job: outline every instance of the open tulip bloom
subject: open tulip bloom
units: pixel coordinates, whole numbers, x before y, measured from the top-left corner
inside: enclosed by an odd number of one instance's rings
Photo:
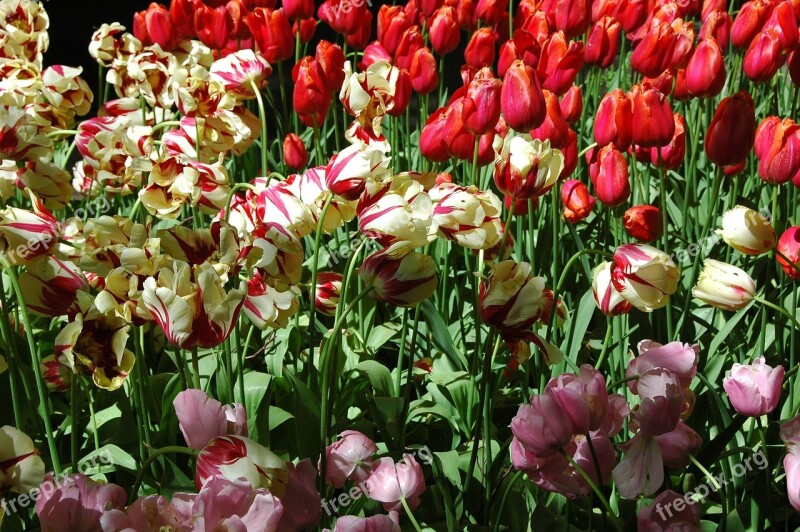
[[[797,0],[700,1],[582,0],[410,0],[382,5],[344,0],[163,0],[93,29],[84,67],[51,63],[59,32],[72,30],[54,2],[0,0],[0,402],[0,524],[12,530],[339,531],[576,529],[581,530],[795,530],[800,524],[800,271],[800,4]]]

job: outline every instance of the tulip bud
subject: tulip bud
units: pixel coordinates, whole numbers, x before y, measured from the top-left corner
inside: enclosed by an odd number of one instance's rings
[[[685,123],[683,117],[678,112],[673,115],[675,127],[675,131],[672,139],[667,146],[650,148],[649,159],[656,167],[668,169],[676,169],[683,163],[686,151],[686,140]],[[639,154],[637,150],[637,158]]]
[[[246,23],[259,49],[266,59],[272,64],[288,59],[294,55],[294,41],[289,20],[283,9],[257,8],[247,15]]]
[[[288,18],[293,21],[313,18],[315,14],[315,6],[313,0],[282,0],[282,6],[285,11]]]
[[[336,272],[319,272],[317,278],[317,282],[314,301],[316,311],[329,316],[334,316],[336,312],[336,308],[339,302],[342,282],[342,275]]]
[[[563,117],[568,124],[574,124],[579,121],[583,111],[582,93],[581,89],[577,85],[573,85],[562,98],[560,102],[560,105]]]
[[[602,313],[608,316],[615,316],[629,312],[632,306],[626,299],[622,297],[613,285],[611,275],[613,263],[606,261],[597,266],[593,271],[593,276],[592,285],[595,302]]]
[[[497,24],[501,21],[507,7],[503,0],[478,0],[476,6],[475,13],[479,20],[484,21],[489,26],[493,26]]]
[[[768,29],[759,33],[748,48],[745,54],[743,64],[743,69],[746,76],[751,80],[755,82],[761,82],[770,80],[782,65],[785,58],[782,54],[780,36],[776,30],[772,29]]]
[[[676,292],[680,271],[668,255],[662,251],[645,244],[627,244],[617,248],[614,254],[614,266],[612,272],[612,281],[619,294],[638,309],[647,312],[666,306],[670,295]]]
[[[214,8],[212,8],[202,3],[198,3],[195,8],[194,17],[194,26],[199,40],[208,47],[214,50],[220,50],[224,48],[229,41],[233,27],[233,22],[229,14],[224,5]]]
[[[55,355],[49,355],[41,360],[40,365],[42,377],[48,389],[53,392],[62,392],[66,391],[70,388],[71,380],[73,377],[73,372],[65,365],[57,361]]]
[[[389,149],[388,144],[380,142],[366,143],[358,141],[333,156],[328,163],[325,173],[326,183],[331,192],[347,200],[357,200],[365,189],[367,178],[378,179],[383,177],[389,164],[389,159],[385,155]]]
[[[139,12],[134,15],[133,26],[133,34],[138,39],[146,46],[157,44],[165,51],[170,51],[176,47],[179,37],[171,19],[169,11],[162,5],[154,2],[150,4],[147,10]]]
[[[749,255],[757,255],[768,252],[776,246],[776,234],[769,220],[758,212],[741,205],[738,205],[732,209],[724,213],[722,220],[722,229],[717,231],[724,241],[742,253]]]
[[[372,455],[377,453],[377,447],[371,439],[362,433],[354,430],[345,430],[340,434],[338,439],[326,448],[326,483],[335,488],[342,488],[349,478],[357,483],[363,482],[371,475],[373,462]]]
[[[714,10],[707,17],[703,19],[703,23],[699,35],[699,39],[713,38],[722,49],[727,48],[730,40],[730,36],[732,21],[730,16],[726,10]]]
[[[340,46],[321,39],[316,48],[315,59],[320,65],[322,69],[325,85],[330,92],[339,93],[345,78],[344,66],[345,60],[344,54]]]
[[[430,25],[430,38],[431,46],[436,53],[441,56],[453,51],[459,46],[460,34],[455,9],[450,6],[442,6],[434,15]]]
[[[301,138],[296,133],[290,133],[286,135],[283,144],[283,149],[285,162],[287,166],[295,170],[302,170],[307,164],[309,160],[309,155],[305,146]]]
[[[778,253],[776,257],[784,272],[790,277],[797,280],[800,279],[800,227],[794,226],[789,228],[781,235],[776,247]]]
[[[394,55],[400,40],[406,30],[411,27],[412,23],[407,17],[402,6],[383,4],[378,11],[377,30],[377,38],[390,55]]]
[[[494,77],[490,68],[486,67],[481,69],[469,83],[463,102],[462,116],[465,129],[474,135],[483,135],[494,130],[500,116],[501,109],[500,104],[502,83],[500,79]]]
[[[691,292],[693,296],[710,305],[720,309],[733,311],[741,309],[751,302],[755,294],[756,288],[754,281],[748,274],[739,268],[726,263],[706,258],[704,262],[704,267],[699,276],[697,283]]]
[[[593,128],[594,136],[598,146],[602,147],[612,143],[620,150],[627,150],[631,143],[632,133],[632,99],[620,89],[615,89],[611,92],[606,94],[601,100],[596,113]]]
[[[300,44],[305,44],[311,41],[316,31],[317,25],[317,20],[312,18],[300,19],[294,21],[292,25],[292,34],[295,38],[299,35]]]
[[[656,89],[643,86],[635,86],[632,90],[632,141],[635,145],[647,147],[659,147],[666,146],[674,136],[675,123],[671,107],[665,95]]]
[[[652,205],[640,205],[629,208],[623,215],[623,225],[627,233],[634,238],[643,242],[651,242],[657,239],[660,235],[662,231],[662,218],[659,208]]]
[[[562,184],[561,197],[564,208],[564,217],[571,223],[576,223],[586,218],[593,211],[595,204],[595,200],[589,192],[585,184],[575,179],[569,179]]]
[[[537,70],[537,74],[542,81],[542,88],[550,91],[560,96],[564,94],[574,82],[584,63],[584,47],[582,42],[576,41],[567,41],[563,33],[559,31],[551,35],[543,45]]]
[[[464,54],[465,60],[468,65],[478,69],[486,66],[490,66],[494,63],[495,57],[495,45],[498,37],[496,32],[487,26],[474,32],[465,50]]]
[[[800,179],[800,127],[792,120],[787,118],[782,121],[778,118],[773,116],[765,119],[760,123],[755,133],[755,153],[759,160],[758,173],[762,180],[772,184],[780,184],[792,180]]]
[[[449,160],[448,145],[444,142],[446,131],[445,127],[450,113],[450,107],[446,106],[438,109],[430,115],[420,134],[419,142],[421,155],[427,159],[434,162],[443,162]]]
[[[172,0],[170,3],[169,12],[171,21],[180,37],[191,38],[196,36],[194,21],[195,8],[193,0]]]
[[[528,131],[537,127],[543,122],[546,116],[546,106],[543,93],[536,73],[532,67],[525,65],[521,60],[516,60],[511,64],[504,77],[501,92],[501,107],[504,118],[508,126],[518,131]]]
[[[436,61],[432,54],[428,48],[420,48],[415,53],[412,59],[410,70],[411,86],[415,92],[422,95],[431,93],[438,87],[439,79]]]
[[[295,110],[301,118],[305,117],[313,125],[316,121],[316,127],[321,127],[327,113],[332,100],[331,93],[326,85],[325,74],[321,64],[311,56],[307,56],[293,66],[292,77],[295,85],[293,92],[293,105]]]
[[[430,256],[416,252],[410,252],[398,258],[391,257],[384,251],[379,251],[367,257],[359,269],[359,274],[366,286],[372,287],[371,295],[377,299],[401,307],[413,307],[433,294],[437,285],[436,266],[434,260]]]
[[[645,33],[644,37],[635,47],[630,59],[632,68],[643,75],[650,77],[656,77],[670,67],[675,49],[676,35],[670,23],[662,22]]]
[[[419,496],[426,490],[425,479],[421,467],[411,454],[404,454],[402,461],[395,463],[392,458],[386,457],[375,460],[372,465],[372,472],[364,483],[364,489],[369,498],[382,503],[386,511],[396,511],[403,508],[403,503],[412,510],[421,504]]]
[[[711,161],[720,166],[728,166],[737,164],[745,160],[753,145],[755,136],[755,106],[749,92],[741,91],[723,99],[718,105],[707,132],[705,140],[705,150],[708,157]]]
[[[615,61],[618,51],[620,39],[621,24],[612,17],[606,16],[595,23],[591,29],[587,41],[585,52],[587,63],[596,65],[603,69],[607,68]]]
[[[619,206],[627,200],[631,193],[628,166],[627,162],[623,154],[610,144],[594,152],[594,156],[589,167],[590,178],[594,186],[597,198],[604,204],[611,207]]]
[[[723,54],[718,44],[712,39],[704,39],[696,47],[686,67],[685,73],[687,88],[694,96],[701,98],[715,96],[720,93],[725,83],[726,75]]]
[[[784,375],[784,368],[780,365],[774,368],[765,363],[765,358],[761,355],[749,365],[734,364],[728,376],[723,379],[723,387],[733,407],[739,414],[750,417],[760,417],[773,411],[779,403]]]
[[[500,191],[517,199],[523,198],[527,199],[544,194],[554,186],[564,165],[564,156],[559,150],[551,149],[548,141],[543,142],[538,139],[531,140],[530,135],[519,135],[509,134],[504,138],[497,136],[494,141],[495,161],[494,181]]]

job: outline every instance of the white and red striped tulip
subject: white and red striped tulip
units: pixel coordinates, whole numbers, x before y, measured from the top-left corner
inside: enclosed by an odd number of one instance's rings
[[[646,244],[626,244],[617,248],[614,254],[614,266],[612,270],[612,282],[621,296],[638,309],[647,312],[666,306],[670,297],[676,290],[680,272],[678,268],[669,256],[664,252]]]
[[[288,469],[286,463],[277,455],[265,447],[247,437],[235,435],[217,436],[207,444],[197,457],[195,483],[199,490],[211,479],[220,476],[232,481],[244,478],[256,489],[265,488],[269,490],[271,494],[279,498],[285,496],[288,479]]]
[[[400,307],[411,307],[426,299],[436,290],[437,280],[435,263],[430,256],[416,252],[406,254],[398,258],[392,257],[383,250],[370,255],[359,268],[359,274],[367,286],[373,287],[372,294],[375,298]]]

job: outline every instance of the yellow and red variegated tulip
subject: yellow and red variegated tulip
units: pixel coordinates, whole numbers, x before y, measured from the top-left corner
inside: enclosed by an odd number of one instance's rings
[[[294,175],[287,178],[286,182],[295,196],[308,206],[314,219],[315,226],[323,212],[325,202],[332,196],[322,224],[323,233],[330,234],[343,225],[354,218],[356,213],[356,205],[355,201],[349,201],[338,195],[333,195],[326,182],[326,168],[321,166],[306,170],[302,175]]]
[[[53,142],[46,136],[40,132],[33,118],[22,109],[15,107],[0,106],[0,159],[25,160],[33,161],[51,159]]]
[[[265,447],[247,437],[235,435],[214,437],[200,453],[197,458],[195,482],[199,490],[207,481],[216,476],[221,476],[231,480],[245,479],[255,488],[267,488],[276,498],[285,496],[289,476],[286,463],[277,455]]]
[[[434,203],[432,217],[441,235],[469,249],[489,249],[499,242],[502,229],[501,213],[502,207],[500,199],[491,191],[480,191],[475,186],[462,187],[453,183],[441,183],[431,188],[429,194]]]
[[[80,270],[74,263],[62,260],[55,256],[46,255],[37,257],[28,263],[25,271],[19,277],[20,286],[28,309],[39,315],[50,317],[71,314],[77,311],[77,291],[88,290],[88,282]]]
[[[46,208],[52,211],[63,209],[72,198],[71,175],[51,162],[41,161],[28,162],[28,163],[17,171],[18,186],[22,188],[29,188],[44,204]]]
[[[667,305],[669,298],[676,290],[680,272],[678,268],[669,256],[664,252],[646,244],[627,244],[617,248],[614,254],[614,266],[612,270],[612,281],[619,294],[635,307],[640,310],[649,312]]]
[[[696,285],[691,292],[693,296],[708,304],[720,309],[735,311],[747,306],[752,300],[756,291],[756,286],[752,278],[745,272],[739,268],[729,264],[711,259],[706,259]]]
[[[42,359],[40,365],[43,380],[48,389],[54,392],[62,392],[67,391],[70,387],[72,377],[72,373],[67,366],[59,363],[55,355],[50,355]]]
[[[145,227],[140,224],[136,224],[129,218],[119,215],[109,216],[105,215],[97,218],[88,219],[83,228],[83,251],[79,258],[80,269],[86,272],[94,273],[104,277],[113,269],[121,264],[121,255],[124,249],[131,247],[139,247],[143,245],[147,236]]]
[[[53,106],[73,109],[77,115],[82,116],[89,112],[93,99],[93,94],[85,80],[81,77],[82,67],[72,67],[61,65],[55,65],[45,69],[42,74],[42,93]]]
[[[544,277],[536,277],[531,274],[531,264],[524,262],[518,263],[512,260],[506,260],[496,264],[488,278],[480,284],[480,315],[484,322],[497,328],[501,333],[508,332],[525,331],[529,329],[546,314],[549,315],[553,304],[553,293],[545,288]]]
[[[243,310],[248,319],[260,330],[264,330],[268,327],[279,328],[285,327],[290,319],[297,311],[299,307],[299,290],[295,287],[290,287],[285,290],[280,290],[267,284],[261,271],[256,270],[252,278],[248,281],[247,294],[244,301]]]
[[[363,263],[359,269],[359,274],[367,286],[372,288],[371,295],[377,299],[401,307],[413,307],[433,294],[437,285],[437,278],[435,262],[430,256],[416,252],[410,252],[398,258],[392,257],[383,250],[370,255]]]
[[[365,142],[357,138],[352,144],[332,157],[327,166],[325,174],[325,181],[331,192],[348,200],[355,200],[359,198],[365,187],[368,179],[379,180],[387,175],[390,160],[386,154],[390,149],[388,143],[380,141]]]
[[[3,30],[4,37],[0,43],[0,57],[17,57],[24,58],[40,67],[42,62],[42,55],[49,47],[49,37],[47,32],[49,25],[49,16],[43,5],[37,2],[23,1],[0,3],[0,26]]]
[[[41,73],[36,66],[24,59],[5,59],[0,66],[0,104],[22,108],[28,105],[33,104],[41,88]]]
[[[144,305],[151,313],[171,344],[184,349],[199,347],[209,348],[221,344],[229,335],[242,307],[246,293],[246,284],[243,280],[239,287],[225,292],[223,280],[212,265],[206,262],[193,267],[182,261],[175,260],[171,268],[162,268],[157,275],[146,279],[142,296]]]
[[[54,342],[55,357],[58,361],[69,368],[76,374],[84,373],[90,375],[96,386],[110,391],[120,388],[132,369],[135,361],[133,353],[126,348],[130,325],[120,318],[103,315],[94,305],[91,296],[83,292],[79,292],[78,300],[81,309],[59,333]]]
[[[612,271],[614,263],[606,261],[596,267],[593,272],[592,288],[595,301],[598,307],[602,313],[608,316],[614,316],[627,313],[632,307],[631,303],[621,296],[612,282]]]
[[[308,206],[298,197],[294,194],[289,184],[285,182],[274,182],[261,191],[256,198],[256,215],[259,223],[282,232],[290,234],[297,239],[301,239],[316,229],[316,222]]]
[[[272,71],[270,64],[261,54],[245,48],[215,61],[210,70],[211,76],[220,82],[228,93],[232,94],[241,99],[251,99],[256,97],[254,90],[261,90]]]
[[[346,62],[344,67],[346,75],[339,97],[347,112],[354,117],[366,130],[373,132],[376,136],[381,134],[381,123],[385,114],[393,109],[395,104],[394,100],[399,72],[397,68],[386,62],[381,61],[371,64],[364,72],[353,72],[350,63]]]
[[[359,229],[368,237],[378,242],[389,256],[397,257],[415,248],[424,246],[436,238],[437,226],[433,218],[433,204],[430,196],[425,192],[422,184],[409,178],[396,176],[387,187],[380,188],[378,195],[359,202]]]
[[[38,487],[44,478],[45,470],[45,463],[39,456],[39,452],[34,445],[33,440],[26,434],[12,426],[7,425],[0,427],[0,494],[4,494],[9,491],[20,493],[26,493]]]
[[[89,53],[101,66],[110,67],[112,61],[116,58],[120,43],[118,37],[125,31],[125,27],[115,22],[110,24],[104,22],[93,34],[89,46]]]
[[[316,311],[329,316],[335,316],[337,305],[339,304],[343,277],[339,272],[318,272],[316,290],[314,296],[314,302]]]
[[[775,247],[777,240],[777,236],[770,220],[758,212],[741,205],[739,205],[724,213],[722,219],[722,229],[716,231],[724,241],[735,249],[747,255],[757,255],[771,251]]]
[[[528,199],[545,194],[554,186],[564,165],[564,156],[561,151],[551,148],[548,140],[531,139],[530,135],[509,133],[506,137],[496,136],[494,142],[495,160],[494,181],[500,191],[516,199]]]
[[[49,253],[57,243],[60,233],[60,225],[58,221],[37,197],[28,190],[33,210],[29,210],[9,207],[0,211],[0,251],[11,265],[25,264],[36,257]]]

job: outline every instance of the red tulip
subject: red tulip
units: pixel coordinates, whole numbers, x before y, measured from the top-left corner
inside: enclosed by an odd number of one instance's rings
[[[771,11],[770,15],[761,30],[763,32],[773,28],[777,33],[780,45],[782,51],[792,50],[798,41],[798,25],[791,1],[787,0],[783,0],[775,5]]]
[[[525,30],[515,30],[513,39],[505,42],[501,47],[498,60],[498,74],[503,77],[513,61],[520,59],[527,65],[534,67],[538,66],[541,50],[541,46],[531,33]]]
[[[194,15],[194,26],[199,40],[207,46],[215,50],[220,50],[224,48],[229,41],[233,27],[233,22],[227,10],[222,6],[215,8],[211,8],[201,3],[197,3]]]
[[[759,124],[755,134],[755,151],[759,161],[758,175],[765,181],[772,184],[779,184],[792,180],[800,179],[800,126],[788,118],[781,121],[776,117],[768,117]]]
[[[685,122],[683,117],[678,113],[674,114],[675,131],[672,139],[667,146],[650,148],[649,159],[655,166],[667,169],[676,169],[683,163],[686,151],[686,143]]]
[[[391,116],[402,116],[405,112],[411,99],[412,85],[411,78],[407,70],[399,70],[397,76],[394,93],[391,100],[391,106],[387,107],[386,113]]]
[[[410,71],[412,89],[419,94],[428,94],[434,91],[438,87],[439,79],[436,60],[428,48],[422,48],[417,50],[412,59]]]
[[[800,86],[800,45],[798,45],[791,54],[787,64],[789,73],[792,80],[795,86]]]
[[[616,58],[619,47],[621,27],[620,23],[613,18],[606,16],[601,19],[593,25],[587,39],[585,52],[586,62],[590,64],[595,64],[601,68],[606,68],[610,66]]]
[[[612,145],[607,145],[595,151],[595,157],[589,166],[590,177],[594,186],[596,197],[604,204],[611,207],[615,207],[625,203],[630,195],[630,188],[628,164],[623,154]]]
[[[564,157],[564,165],[559,175],[559,180],[564,180],[571,176],[577,167],[578,159],[578,148],[577,135],[574,130],[568,127],[567,134],[567,141],[560,150]]]
[[[438,109],[430,115],[420,134],[419,145],[422,156],[431,161],[436,162],[443,162],[449,159],[448,149],[444,141],[446,131],[445,126],[451,109],[447,106]]]
[[[693,22],[686,22],[679,19],[671,23],[675,36],[672,57],[669,64],[670,68],[685,68],[692,54],[695,38]]]
[[[702,40],[696,48],[686,67],[686,86],[689,92],[700,98],[715,96],[721,92],[726,80],[726,74],[723,54],[718,44],[712,38]]]
[[[425,47],[425,41],[421,34],[419,26],[412,26],[404,32],[402,37],[394,54],[394,64],[397,68],[404,69],[409,69],[414,55],[416,51]]]
[[[502,19],[507,9],[508,5],[504,0],[478,0],[476,6],[475,13],[479,20],[484,21],[489,26],[497,25]]]
[[[689,101],[694,96],[689,92],[686,81],[685,69],[678,69],[675,74],[675,80],[674,87],[672,91],[672,96],[675,100],[682,101]]]
[[[495,77],[489,67],[483,67],[469,83],[463,102],[463,118],[465,129],[475,135],[483,135],[494,130],[500,116],[500,100],[502,84],[501,80]]]
[[[314,36],[317,26],[317,20],[312,18],[302,19],[295,20],[292,26],[292,35],[295,36],[299,35],[300,42],[303,44],[310,42]]]
[[[541,5],[541,9],[545,14],[548,26],[564,33],[567,38],[573,38],[584,34],[588,28],[591,21],[589,5],[592,3],[585,0],[544,0]]]
[[[569,141],[569,137],[568,132],[570,129],[563,116],[557,97],[549,91],[545,90],[543,92],[546,104],[546,115],[545,119],[540,126],[531,131],[532,138],[537,138],[542,140],[549,139],[552,147],[558,149],[562,149]]]
[[[402,6],[383,4],[378,12],[377,31],[378,39],[389,54],[393,55],[401,38],[406,30],[412,26],[412,22],[407,18]]]
[[[172,0],[170,4],[169,11],[171,21],[179,36],[187,38],[194,38],[196,34],[194,23],[195,6],[193,0]]]
[[[575,179],[569,179],[563,183],[561,191],[561,197],[564,208],[564,218],[574,224],[586,218],[593,210],[596,202],[589,192],[585,184]]]
[[[632,237],[643,242],[651,242],[656,240],[661,235],[662,229],[662,217],[658,207],[651,205],[640,205],[629,208],[623,215],[623,225],[627,233]]]
[[[620,150],[625,150],[630,146],[632,137],[632,99],[620,89],[615,89],[603,97],[598,107],[593,126],[594,136],[598,146],[602,147],[612,143],[616,145]]]
[[[622,24],[623,31],[627,33],[633,31],[642,25],[646,20],[648,12],[648,4],[647,0],[623,0],[618,2],[614,2],[616,9],[612,15]]]
[[[456,12],[454,8],[450,6],[442,6],[435,14],[430,24],[430,29],[429,33],[431,46],[438,55],[442,56],[456,49],[458,46],[460,38],[460,33],[458,23],[456,19]]]
[[[463,119],[464,100],[463,97],[451,101],[449,105],[450,109],[448,113],[444,129],[444,142],[447,147],[449,155],[458,159],[468,161],[472,160],[474,152],[475,135],[471,134],[464,126]]]
[[[378,41],[374,41],[365,47],[363,51],[362,60],[357,64],[361,70],[366,70],[368,66],[376,62],[383,61],[391,63],[393,58],[389,55]]]
[[[711,16],[716,12],[727,12],[728,7],[727,4],[727,0],[703,0],[702,4],[701,13],[701,21],[704,22]]]
[[[779,252],[776,257],[784,272],[790,277],[796,280],[800,280],[800,227],[794,226],[788,228],[781,236],[777,243],[776,250]]]
[[[715,164],[725,167],[738,164],[745,161],[754,143],[756,127],[755,120],[755,105],[749,93],[745,91],[741,91],[720,101],[706,133],[705,142],[705,150],[708,157]]]
[[[769,12],[769,0],[752,0],[744,3],[741,7],[736,17],[733,21],[731,29],[731,41],[734,46],[740,48],[748,48],[765,23]]]
[[[566,92],[573,83],[584,64],[584,54],[583,43],[576,41],[567,42],[563,32],[559,31],[551,36],[542,46],[537,72],[542,81],[542,88],[549,90],[560,96]]]
[[[232,21],[232,27],[228,47],[231,47],[231,41],[235,41],[239,46],[239,42],[251,38],[251,33],[245,23],[245,18],[248,12],[246,7],[242,4],[242,0],[228,0],[225,7]],[[234,52],[240,49],[238,45],[230,51]]]
[[[712,11],[704,20],[699,35],[699,39],[705,39],[710,37],[714,38],[721,48],[724,49],[729,45],[732,21],[730,15],[725,11]]]
[[[317,126],[321,126],[327,114],[331,101],[331,93],[326,85],[325,74],[321,64],[311,56],[307,56],[295,65],[292,72],[292,78],[295,85],[293,93],[293,105],[295,110],[304,122],[313,126],[315,119]]]
[[[546,116],[546,109],[544,97],[536,72],[529,66],[524,65],[521,60],[516,60],[509,68],[504,77],[501,92],[501,107],[504,118],[508,126],[518,131],[527,131],[539,126],[544,120]]]
[[[572,124],[576,123],[581,118],[583,107],[582,96],[582,92],[579,86],[573,85],[562,98],[560,102],[561,111],[567,123]]]
[[[748,78],[757,82],[770,80],[782,65],[784,58],[781,52],[780,34],[774,29],[769,29],[758,34],[745,53],[743,64],[743,69]]]
[[[170,51],[177,46],[179,39],[178,33],[171,19],[169,11],[163,5],[152,2],[146,10],[134,14],[133,27],[134,36],[140,40],[145,45],[157,44],[165,51]]]
[[[675,44],[675,33],[671,25],[667,23],[662,23],[648,31],[634,49],[630,59],[632,68],[645,76],[656,77],[671,66]]]
[[[257,8],[247,16],[246,22],[259,49],[268,62],[275,64],[294,56],[294,41],[290,23],[283,9],[274,10],[266,8]]]
[[[457,0],[455,7],[455,14],[458,25],[462,30],[471,33],[477,29],[478,22],[476,14],[476,9],[475,0]]]
[[[360,15],[361,21],[357,31],[346,36],[346,43],[352,48],[359,51],[364,49],[368,44],[372,35],[372,23],[373,15],[371,11],[367,10]]]
[[[345,35],[356,33],[361,29],[364,14],[368,9],[365,2],[353,2],[350,0],[325,0],[320,6],[317,11],[318,18],[326,23],[337,33]]]
[[[465,50],[464,55],[467,64],[475,68],[481,68],[484,66],[490,66],[494,63],[495,55],[495,44],[497,40],[497,33],[490,28],[485,27],[474,32]]]
[[[672,92],[673,88],[674,80],[671,70],[666,70],[656,78],[643,77],[642,84],[647,84],[663,93],[663,94],[668,95]]]
[[[309,155],[305,145],[298,135],[294,133],[289,133],[285,138],[283,144],[284,157],[286,165],[292,169],[297,170],[302,170],[307,164],[309,160]]]
[[[340,46],[329,42],[325,40],[321,40],[317,45],[316,49],[315,58],[322,68],[325,85],[330,92],[339,92],[344,81],[345,75],[343,68],[345,60],[344,54]]]
[[[672,109],[665,95],[656,89],[638,85],[632,88],[632,143],[639,146],[652,147],[666,146],[671,140],[674,134],[675,127]]]
[[[315,13],[315,6],[313,0],[282,0],[282,6],[285,11],[288,18],[293,21],[313,18]]]
[[[515,217],[520,217],[528,215],[530,212],[531,205],[535,211],[539,205],[539,197],[534,197],[529,200],[527,199],[518,199],[514,200],[511,196],[505,195],[504,198],[504,205],[507,211],[509,211],[513,200],[514,204],[514,209],[513,213]]]
[[[415,0],[422,14],[425,18],[429,18],[443,5],[444,1],[442,0]]]

